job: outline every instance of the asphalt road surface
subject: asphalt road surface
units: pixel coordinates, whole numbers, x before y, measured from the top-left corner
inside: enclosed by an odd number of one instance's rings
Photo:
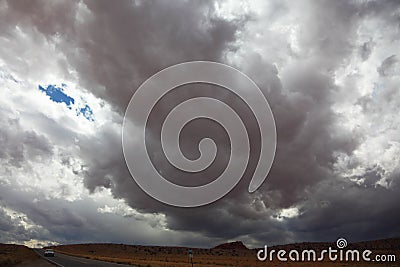
[[[82,258],[70,256],[55,252],[55,257],[46,257],[46,259],[48,259],[54,263],[58,264],[59,267],[132,267],[132,265],[128,265],[112,263],[105,262],[103,261],[93,260]],[[34,249],[38,254],[44,257],[44,250],[42,249]]]

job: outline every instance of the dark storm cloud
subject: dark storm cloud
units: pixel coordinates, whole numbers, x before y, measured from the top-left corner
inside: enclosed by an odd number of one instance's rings
[[[6,214],[3,210],[0,210],[0,231],[5,232],[9,231],[13,229],[14,229],[14,225],[10,216]]]
[[[164,1],[122,1],[117,4],[107,1],[84,1],[82,5],[88,14],[84,14],[83,23],[76,22],[65,23],[70,13],[66,13],[63,20],[57,22],[60,28],[53,29],[66,41],[60,43],[60,48],[68,57],[69,61],[77,70],[82,83],[94,93],[114,104],[120,112],[124,111],[133,92],[144,80],[157,71],[170,65],[189,60],[220,60],[222,51],[233,41],[237,25],[214,16],[213,3],[209,1],[184,1],[171,4]],[[47,34],[50,30],[39,26],[38,29]]]
[[[400,217],[398,212],[399,192],[399,187],[393,185],[389,190],[378,185],[370,184],[371,180],[375,180],[379,178],[381,174],[376,170],[367,172],[368,185],[361,184],[359,185],[353,183],[342,181],[335,181],[335,183],[328,183],[321,185],[311,199],[307,200],[306,210],[293,224],[293,230],[301,232],[305,235],[310,235],[320,240],[328,237],[332,240],[341,236],[347,237],[351,240],[363,240],[374,239],[397,236],[400,234]],[[398,173],[396,179],[399,179]]]
[[[228,238],[244,235],[254,236],[257,240],[262,240],[262,235],[258,236],[259,232],[270,232],[264,235],[269,243],[298,240],[326,240],[345,233],[353,239],[372,238],[388,235],[396,235],[399,229],[384,230],[385,222],[378,219],[377,223],[369,213],[368,205],[374,203],[374,209],[387,215],[398,210],[396,205],[398,188],[392,188],[390,193],[384,188],[375,188],[370,184],[369,190],[354,190],[351,182],[342,182],[342,177],[334,171],[334,165],[337,161],[336,153],[352,154],[362,140],[359,136],[340,127],[339,118],[331,108],[338,90],[334,80],[333,70],[339,67],[351,54],[354,48],[353,41],[361,18],[360,13],[372,13],[365,7],[352,2],[329,2],[313,3],[307,11],[307,19],[301,21],[304,33],[300,40],[305,53],[310,55],[310,61],[300,62],[301,66],[286,74],[284,89],[273,65],[263,61],[256,55],[246,57],[247,62],[237,66],[250,75],[264,91],[271,105],[277,125],[278,143],[276,158],[268,179],[261,189],[262,191],[258,207],[254,196],[243,196],[246,187],[241,184],[224,200],[206,207],[197,209],[193,212],[181,211],[175,216],[168,217],[169,226],[174,229],[185,229],[202,232],[206,235],[224,236]],[[273,218],[274,212],[282,208],[298,206],[300,210],[303,205],[310,209],[297,219],[288,219],[278,224]],[[308,200],[315,190],[336,190],[337,194],[320,195],[322,203],[331,203],[315,210]],[[358,213],[364,221],[365,229],[360,231],[353,225]],[[343,193],[338,189],[345,191],[347,203],[354,201],[354,206],[346,204],[338,199]],[[375,197],[383,198],[386,192],[390,197],[380,202],[374,201]],[[335,214],[335,220],[331,224],[331,217],[323,216],[330,213]],[[343,213],[335,213],[336,210],[344,209]],[[174,211],[166,213],[172,215]],[[307,221],[308,217],[312,222]]]
[[[392,55],[388,57],[387,57],[377,69],[378,73],[382,76],[388,76],[392,75],[394,69],[396,64],[398,63],[398,59],[397,59],[396,55]]]
[[[392,215],[392,221],[388,223],[382,218],[398,213],[399,187],[393,187],[389,189],[374,185],[381,178],[378,170],[370,171],[364,174],[365,182],[360,185],[354,185],[335,171],[333,166],[337,161],[336,152],[351,155],[363,139],[354,132],[348,132],[341,128],[337,116],[332,109],[337,89],[332,70],[337,68],[350,54],[353,48],[352,44],[357,26],[364,17],[359,15],[373,13],[370,6],[359,5],[348,1],[331,2],[313,6],[316,16],[311,16],[311,20],[318,21],[305,36],[303,40],[310,55],[314,62],[295,70],[285,78],[285,89],[290,92],[285,96],[279,110],[274,104],[280,102],[271,97],[272,108],[275,113],[278,129],[278,144],[277,157],[266,187],[278,191],[278,197],[282,199],[279,206],[286,207],[297,204],[302,215],[278,225],[275,230],[284,229],[282,237],[275,239],[273,231],[265,234],[266,240],[334,240],[341,235],[356,240],[399,235],[399,228],[395,227],[400,218]],[[374,15],[384,20],[385,13],[380,8]],[[395,10],[399,11],[399,5],[392,5]],[[278,113],[287,114],[286,118]],[[332,30],[329,25],[334,25]]]
[[[20,242],[32,240],[30,239],[35,238],[39,238],[45,235],[46,230],[42,228],[33,227],[28,229],[24,227],[20,222],[26,219],[18,215],[14,214],[13,218],[7,213],[5,212],[3,204],[0,198],[0,243]]]
[[[266,62],[257,51],[245,51],[245,59],[236,66],[255,80],[267,97],[275,117],[278,135],[276,158],[268,179],[255,194],[247,194],[247,187],[252,170],[226,198],[201,208],[183,209],[164,205],[147,196],[133,181],[126,167],[122,152],[120,123],[121,117],[111,118],[112,123],[99,127],[95,136],[78,136],[80,149],[79,154],[86,164],[75,174],[84,176],[84,184],[92,193],[99,187],[110,188],[115,198],[123,198],[132,207],[144,213],[164,213],[168,229],[193,232],[219,241],[241,237],[250,239],[255,243],[278,243],[309,240],[331,240],[343,235],[354,240],[399,235],[399,217],[394,215],[389,223],[384,219],[391,214],[398,214],[399,187],[396,181],[390,190],[373,184],[383,177],[378,168],[370,170],[361,177],[352,177],[358,180],[365,178],[366,183],[361,185],[351,183],[333,168],[339,152],[350,156],[362,141],[359,136],[340,127],[339,119],[332,108],[339,87],[335,82],[335,69],[344,64],[355,48],[364,61],[370,57],[372,46],[368,42],[360,47],[353,43],[360,21],[365,18],[374,17],[388,23],[389,27],[396,27],[398,4],[394,1],[383,4],[376,2],[361,3],[348,1],[305,2],[304,12],[298,22],[301,34],[299,38],[299,65],[280,74],[273,62]],[[33,27],[53,42],[59,50],[67,56],[68,62],[77,72],[83,86],[112,105],[122,115],[134,90],[148,77],[163,68],[179,62],[194,60],[226,61],[225,51],[235,49],[237,34],[247,25],[242,21],[226,21],[215,15],[212,1],[186,1],[170,3],[163,1],[121,1],[117,4],[111,1],[55,2],[51,3],[6,1],[7,16],[0,16],[2,31],[7,32],[15,25],[25,28]],[[24,210],[34,221],[48,229],[61,240],[77,240],[89,224],[83,216],[73,212],[74,207],[48,212],[42,207],[30,206]],[[205,127],[206,122],[184,131],[183,141],[192,148],[193,135],[198,139],[210,133],[203,129],[212,130],[220,136],[218,127]],[[299,207],[299,217],[278,220],[280,209]],[[377,71],[383,76],[394,64],[392,59],[385,59]],[[234,105],[237,100],[221,92],[220,98]],[[12,156],[17,160],[22,155],[16,146]],[[82,239],[95,240],[96,232],[91,232]],[[41,139],[32,133],[24,141]],[[103,240],[115,240],[119,237],[103,235]],[[169,103],[161,103],[160,111],[165,111]],[[183,240],[182,243],[196,244],[196,241]],[[290,7],[281,9],[283,17]],[[166,168],[160,159],[160,168]],[[395,181],[399,178],[394,175],[391,180]],[[177,101],[182,95],[170,100]],[[22,202],[20,209],[27,204]]]
[[[361,57],[364,61],[368,59],[372,51],[374,45],[372,41],[372,40],[369,41],[364,43],[360,48],[359,52]]]
[[[10,164],[17,167],[21,167],[25,163],[30,161],[39,160],[39,161],[44,158],[48,158],[53,154],[51,142],[44,136],[40,135],[33,131],[26,131],[21,127],[20,122],[17,118],[0,118],[0,159],[4,165]]]

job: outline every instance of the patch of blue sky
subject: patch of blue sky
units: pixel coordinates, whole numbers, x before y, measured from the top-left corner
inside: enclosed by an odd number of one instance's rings
[[[56,103],[63,103],[70,109],[74,109],[77,116],[81,115],[89,121],[94,121],[94,114],[91,108],[81,96],[79,103],[76,103],[75,99],[64,92],[64,88],[68,86],[62,82],[61,87],[54,85],[49,85],[46,87],[40,85],[38,86],[39,90],[45,93],[49,96],[50,100]]]
[[[64,90],[65,84],[62,84],[63,87],[58,87],[54,85],[48,85],[46,88],[40,85],[39,86],[39,90],[46,93],[47,96],[54,102],[61,103],[65,103],[69,109],[73,108],[71,106],[75,104],[75,100],[71,97],[64,93]]]
[[[86,119],[90,121],[94,121],[93,114],[93,112],[89,105],[85,104],[86,105],[82,108],[78,108],[76,109],[77,113],[77,115],[82,114]]]

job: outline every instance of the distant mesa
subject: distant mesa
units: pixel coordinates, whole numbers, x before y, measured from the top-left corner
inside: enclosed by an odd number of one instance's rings
[[[212,249],[234,250],[248,250],[248,248],[242,243],[244,242],[238,241],[234,241],[236,242],[231,242],[218,245]]]

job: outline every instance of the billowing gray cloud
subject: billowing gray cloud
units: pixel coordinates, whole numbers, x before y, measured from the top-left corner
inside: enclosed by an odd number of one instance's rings
[[[30,161],[39,160],[50,157],[53,154],[51,142],[44,136],[40,135],[33,131],[25,131],[21,126],[18,118],[5,117],[0,119],[0,145],[2,149],[0,153],[0,159],[5,165],[9,164],[18,167],[20,167]],[[7,114],[4,110],[2,114]]]
[[[382,76],[389,76],[395,74],[396,74],[397,69],[395,69],[395,66],[398,62],[396,55],[392,55],[383,60],[381,65],[377,68],[378,73]]]
[[[78,85],[112,108],[106,122],[97,128],[94,134],[76,132],[50,119],[38,114],[29,117],[41,129],[36,132],[14,127],[10,120],[4,120],[11,130],[0,130],[0,159],[8,158],[2,163],[19,167],[39,156],[53,157],[66,166],[91,194],[96,194],[105,188],[110,191],[115,199],[122,199],[141,216],[140,221],[154,225],[154,220],[145,216],[154,213],[166,219],[154,236],[145,226],[142,233],[136,232],[141,242],[146,242],[146,232],[152,242],[168,242],[169,235],[160,229],[169,229],[179,234],[174,243],[197,245],[208,245],[231,239],[242,239],[254,245],[310,240],[331,240],[341,236],[357,240],[399,235],[399,169],[396,154],[400,121],[394,117],[398,109],[398,62],[394,55],[399,39],[394,33],[399,26],[400,6],[396,1],[301,1],[301,10],[292,2],[263,4],[254,12],[234,14],[234,19],[224,17],[216,6],[223,2],[201,1],[187,1],[168,3],[161,1],[58,1],[47,5],[44,0],[23,4],[19,1],[2,1],[0,7],[0,32],[5,39],[19,43],[12,52],[0,54],[3,63],[14,72],[36,78],[40,72],[30,73],[30,56],[23,63],[9,54],[17,54],[22,40],[19,35],[33,36],[31,42],[38,47],[50,46],[59,55],[50,67],[43,66],[48,73],[53,67],[66,79],[73,77]],[[229,146],[225,132],[216,124],[206,120],[193,121],[183,129],[181,141],[184,153],[191,157],[199,156],[195,148],[201,138],[209,136],[216,140],[219,150],[218,158],[211,168],[187,181],[188,175],[170,166],[160,151],[159,125],[169,110],[184,99],[199,95],[212,95],[235,107],[244,118],[251,137],[252,153],[244,178],[232,192],[218,202],[200,208],[184,209],[161,204],[144,193],[131,178],[122,155],[121,132],[122,116],[135,89],[148,77],[167,66],[189,60],[210,60],[228,63],[248,74],[260,87],[270,103],[277,124],[278,142],[275,161],[267,180],[257,192],[248,195],[247,188],[256,163],[259,143],[257,126],[248,109],[234,95],[213,86],[183,87],[179,93],[167,95],[156,107],[150,117],[151,135],[147,141],[152,152],[151,157],[158,169],[177,182],[192,184],[209,181],[220,173],[226,163]],[[94,211],[84,213],[97,205],[78,201],[66,202],[59,199],[48,202],[37,195],[39,206],[22,201],[13,205],[13,200],[25,198],[15,192],[2,197],[6,205],[27,215],[31,221],[47,230],[39,239],[53,239],[58,242],[100,241],[125,242],[123,231],[128,231],[129,216],[109,217]],[[0,229],[9,227],[11,218],[1,212]],[[107,232],[107,223],[117,223],[122,230]],[[372,154],[380,152],[381,158],[369,158],[368,151]],[[39,53],[31,58],[43,60]],[[66,197],[71,188],[65,185]],[[60,152],[54,156],[52,148]],[[270,10],[279,10],[279,16]]]
[[[360,48],[360,55],[363,60],[367,60],[369,57],[372,51],[373,47],[374,44],[373,44],[372,40],[369,41],[364,43]]]

